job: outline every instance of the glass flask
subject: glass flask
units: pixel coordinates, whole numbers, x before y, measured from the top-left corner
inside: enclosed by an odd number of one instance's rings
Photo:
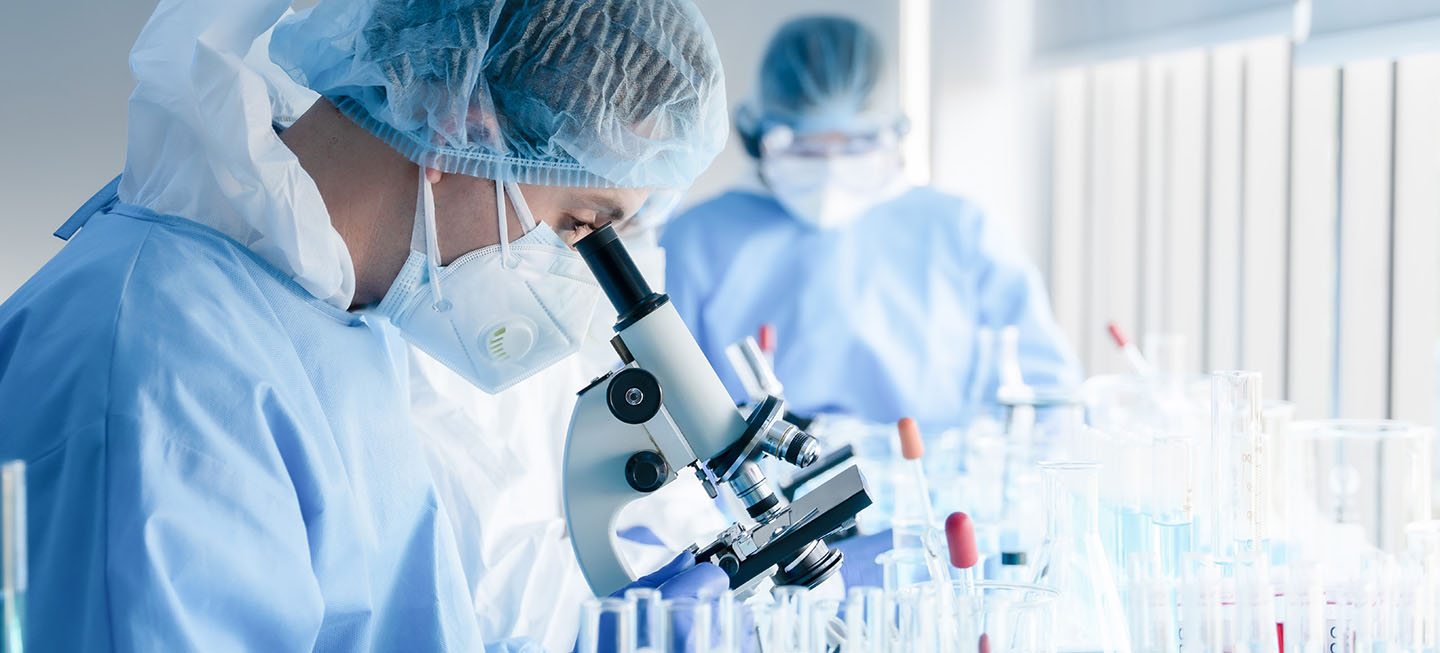
[[[1056,651],[1130,652],[1131,648],[1123,612],[1112,570],[1100,539],[1098,517],[1099,465],[1091,462],[1047,462],[1040,465],[1045,479],[1048,520],[1045,538],[1036,561],[1037,576],[1034,584],[1054,588],[1059,594],[1055,610]]]

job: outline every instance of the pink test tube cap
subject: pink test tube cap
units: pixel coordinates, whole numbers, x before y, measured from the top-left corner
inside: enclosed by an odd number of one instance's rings
[[[962,512],[955,512],[948,516],[945,523],[945,531],[949,548],[950,560],[953,566],[960,569],[968,569],[975,566],[978,561],[978,550],[973,522],[967,514]]]
[[[917,460],[924,456],[924,444],[917,424],[914,419],[907,417],[899,420],[897,425],[901,446],[901,452],[903,457],[908,460]]]

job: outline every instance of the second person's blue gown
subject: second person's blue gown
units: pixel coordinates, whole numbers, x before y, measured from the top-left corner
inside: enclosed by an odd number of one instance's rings
[[[669,225],[660,242],[667,251],[667,288],[680,314],[738,401],[744,392],[723,351],[767,323],[775,326],[778,338],[775,367],[791,409],[801,414],[842,413],[881,423],[908,416],[933,429],[965,425],[974,413],[973,398],[992,400],[998,383],[994,363],[977,366],[977,329],[1018,326],[1020,334],[1019,360],[1027,383],[1033,386],[1073,386],[1080,381],[1080,368],[1054,320],[1040,276],[1012,240],[996,229],[973,203],[927,188],[917,188],[873,208],[853,224],[833,230],[818,230],[790,217],[771,196],[735,190],[693,207]]]

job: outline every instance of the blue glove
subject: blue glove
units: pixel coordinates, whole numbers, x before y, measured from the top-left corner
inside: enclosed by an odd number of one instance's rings
[[[729,576],[722,570],[709,562],[697,564],[693,554],[689,552],[683,552],[670,562],[658,570],[637,580],[610,596],[620,599],[627,590],[637,588],[659,589],[665,599],[686,597],[695,598],[704,593],[718,594],[729,588]]]

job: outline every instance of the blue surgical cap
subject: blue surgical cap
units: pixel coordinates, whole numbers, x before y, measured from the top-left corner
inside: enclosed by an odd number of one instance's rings
[[[448,172],[522,183],[559,186],[681,188],[689,186],[723,146],[726,132],[723,74],[712,34],[690,0],[328,0],[286,19],[275,28],[270,56],[298,82],[329,98],[342,112],[418,164]]]
[[[898,95],[892,81],[894,75],[879,39],[870,31],[852,19],[836,16],[813,16],[795,19],[782,26],[770,42],[761,62],[757,92],[736,111],[736,126],[750,155],[758,157],[760,139],[771,129],[783,125],[798,134],[823,131],[870,132],[888,128],[904,130],[904,119],[898,108]]]

